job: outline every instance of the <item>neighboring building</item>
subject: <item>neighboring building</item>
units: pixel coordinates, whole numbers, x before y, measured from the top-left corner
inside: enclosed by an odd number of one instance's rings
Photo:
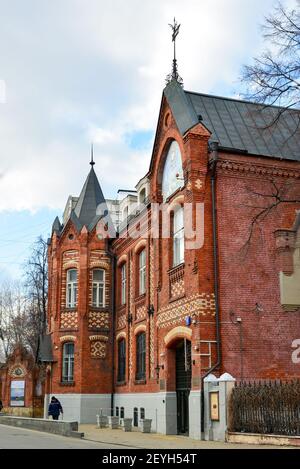
[[[43,397],[45,393],[44,384],[43,369],[35,363],[33,355],[21,346],[17,346],[12,354],[8,358],[5,363],[0,364],[0,398],[3,404],[3,412],[13,415],[25,417],[42,417],[44,409],[44,401]]]
[[[266,205],[270,199],[257,194],[268,194],[273,180],[280,187],[288,183],[289,197],[300,199],[300,164],[299,111],[287,110],[275,126],[263,129],[267,121],[277,111],[274,107],[265,108],[251,103],[184,91],[175,79],[164,88],[149,173],[136,185],[136,192],[127,192],[117,201],[105,201],[93,165],[78,199],[69,198],[62,225],[57,217],[49,244],[49,284],[48,335],[51,339],[53,358],[50,353],[46,403],[52,393],[59,398],[64,408],[65,417],[93,423],[100,410],[134,418],[134,425],[141,417],[151,418],[153,430],[168,434],[186,433],[195,438],[201,438],[201,392],[203,378],[212,371],[217,374],[228,372],[239,380],[299,378],[300,366],[292,358],[294,341],[300,338],[300,228],[299,203],[280,204],[262,223],[260,235],[255,230],[246,253],[241,251],[247,240],[254,214],[249,205]],[[196,204],[204,204],[204,243],[193,247],[184,236],[185,225],[183,208],[188,202],[193,208],[190,218],[195,221]],[[157,237],[147,231],[154,216],[153,202],[169,204],[170,237],[162,238],[162,216]],[[118,230],[116,237],[108,239],[99,234],[111,222]],[[144,228],[147,236],[130,236],[130,230]],[[105,206],[111,213],[111,221],[105,212]]]

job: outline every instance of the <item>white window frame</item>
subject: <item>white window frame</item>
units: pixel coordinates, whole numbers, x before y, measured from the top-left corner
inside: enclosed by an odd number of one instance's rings
[[[184,207],[179,207],[174,211],[173,218],[173,267],[177,266],[184,263]],[[182,223],[179,222],[182,221]]]
[[[74,308],[77,306],[78,294],[78,270],[76,269],[70,269],[67,271],[67,275],[66,296],[66,304],[68,308]],[[75,272],[74,271],[76,272],[76,279],[75,281],[70,279],[71,272]]]
[[[139,294],[142,295],[146,293],[146,249],[143,249],[139,254]]]
[[[121,267],[121,303],[122,305],[126,305],[127,287],[127,278],[126,263],[124,263]]]
[[[65,382],[73,382],[74,380],[74,356],[75,346],[74,342],[66,342],[63,344],[62,365],[62,381]],[[69,346],[72,345],[72,349],[73,349],[72,353],[68,352],[67,354],[67,347]]]
[[[105,307],[105,270],[103,269],[93,269],[92,274],[92,306],[97,308],[101,308]],[[94,272],[96,271],[102,271],[103,273],[103,280],[94,280]],[[96,299],[94,302],[94,290],[96,294]],[[100,301],[101,297],[100,291],[101,293],[102,291],[102,302]]]

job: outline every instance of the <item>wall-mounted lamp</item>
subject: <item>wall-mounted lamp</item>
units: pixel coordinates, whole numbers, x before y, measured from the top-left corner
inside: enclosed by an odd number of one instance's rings
[[[148,313],[149,317],[152,316],[153,318],[154,312],[154,305],[152,304],[150,305],[149,305],[148,309]]]

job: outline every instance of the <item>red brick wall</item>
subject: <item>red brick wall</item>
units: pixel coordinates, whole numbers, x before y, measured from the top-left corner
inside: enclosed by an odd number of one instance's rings
[[[299,312],[284,312],[280,302],[279,278],[280,264],[276,246],[274,232],[281,228],[292,228],[295,220],[297,206],[284,204],[271,212],[261,225],[261,234],[256,229],[246,256],[240,250],[248,238],[253,212],[247,205],[267,206],[270,200],[251,194],[249,189],[258,193],[270,193],[272,187],[269,181],[271,177],[279,187],[286,184],[288,179],[291,184],[289,195],[299,197],[300,193],[299,172],[299,164],[284,161],[228,155],[220,155],[223,162],[219,165],[217,188],[220,264],[220,294],[222,325],[222,336],[223,370],[228,372],[239,378],[243,375],[244,379],[257,378],[282,378],[299,377],[300,372],[299,365],[292,363],[292,341],[300,337],[300,323]],[[238,316],[242,319],[241,325],[231,324]],[[262,306],[262,311],[258,312],[254,309],[257,302]],[[236,314],[233,318],[230,314],[231,310]]]

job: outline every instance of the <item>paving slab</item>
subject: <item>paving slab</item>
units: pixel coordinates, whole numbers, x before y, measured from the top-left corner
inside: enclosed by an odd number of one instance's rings
[[[107,428],[103,429],[98,429],[94,424],[83,424],[79,426],[79,431],[84,433],[84,439],[101,443],[102,446],[106,444],[109,449],[109,445],[119,445],[120,449],[132,448],[147,449],[232,449],[281,449],[292,448],[289,447],[265,445],[263,446],[243,444],[237,444],[218,442],[210,442],[195,440],[186,437],[174,435],[165,435],[153,433],[149,434],[145,434],[135,429],[131,432],[124,432],[123,430],[119,429],[112,430]]]

